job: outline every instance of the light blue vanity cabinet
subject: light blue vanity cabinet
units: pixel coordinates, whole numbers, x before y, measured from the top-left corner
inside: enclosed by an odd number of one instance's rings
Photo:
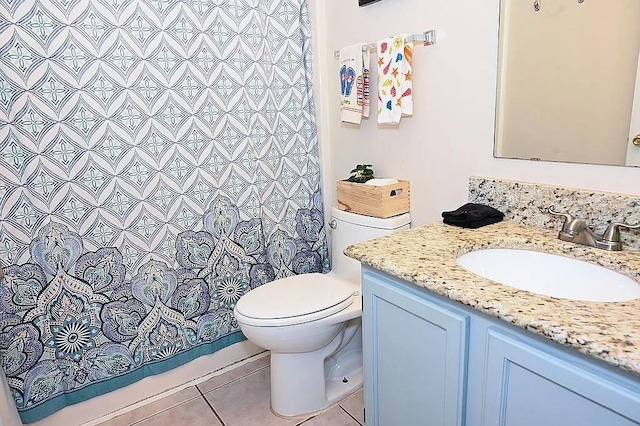
[[[363,284],[363,302],[366,307],[363,311],[363,333],[365,373],[366,426],[464,425],[464,387],[467,347],[468,315],[434,304],[419,294],[415,294],[409,286],[400,284],[387,276],[375,272],[366,274]]]
[[[550,425],[637,425],[640,420],[640,389],[625,386],[625,380],[621,380],[605,371],[591,366],[584,362],[542,346],[539,342],[529,341],[498,327],[490,326],[486,334],[487,355],[484,366],[486,380],[483,388],[484,402],[484,425],[508,425],[527,426]]]
[[[434,425],[505,426],[640,425],[640,377],[634,375],[475,310],[469,307],[363,265],[363,322],[365,385],[365,404],[367,425],[392,426]]]

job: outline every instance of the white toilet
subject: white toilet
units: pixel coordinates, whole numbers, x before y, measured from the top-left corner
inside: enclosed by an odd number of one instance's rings
[[[360,263],[343,255],[343,250],[349,245],[409,228],[410,218],[409,213],[386,219],[375,218],[342,211],[334,207],[332,211],[332,272],[325,274],[315,273],[290,277],[270,282],[251,291],[240,298],[234,310],[234,314],[244,335],[255,344],[271,351],[271,409],[281,416],[295,416],[320,411],[360,388],[362,384],[362,344],[361,325],[362,303],[360,292]]]

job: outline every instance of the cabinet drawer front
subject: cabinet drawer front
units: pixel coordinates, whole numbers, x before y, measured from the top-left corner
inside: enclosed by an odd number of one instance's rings
[[[466,346],[468,317],[440,307],[377,276],[373,279],[367,276],[363,283],[364,306],[363,315],[363,327],[365,375],[365,401],[368,425],[462,425],[464,421],[464,378],[466,371]]]
[[[640,424],[640,400],[638,396],[624,387],[608,381],[591,372],[539,349],[517,337],[490,327],[487,336],[487,358],[485,376],[483,424],[487,426],[504,425],[508,426],[567,425],[604,425],[611,426]]]

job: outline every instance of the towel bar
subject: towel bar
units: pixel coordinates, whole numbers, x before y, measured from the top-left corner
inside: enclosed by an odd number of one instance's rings
[[[436,30],[430,30],[420,34],[414,34],[410,35],[405,38],[405,42],[421,42],[425,45],[432,45],[436,43]],[[377,44],[373,43],[363,45],[363,51],[376,49],[376,45]],[[334,53],[334,58],[339,59],[340,55],[340,51],[336,50]]]

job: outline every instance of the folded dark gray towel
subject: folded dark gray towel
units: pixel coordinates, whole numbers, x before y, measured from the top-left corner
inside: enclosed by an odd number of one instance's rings
[[[442,213],[443,221],[446,224],[475,229],[487,225],[499,222],[503,220],[504,214],[492,207],[481,204],[468,203],[455,210]]]

